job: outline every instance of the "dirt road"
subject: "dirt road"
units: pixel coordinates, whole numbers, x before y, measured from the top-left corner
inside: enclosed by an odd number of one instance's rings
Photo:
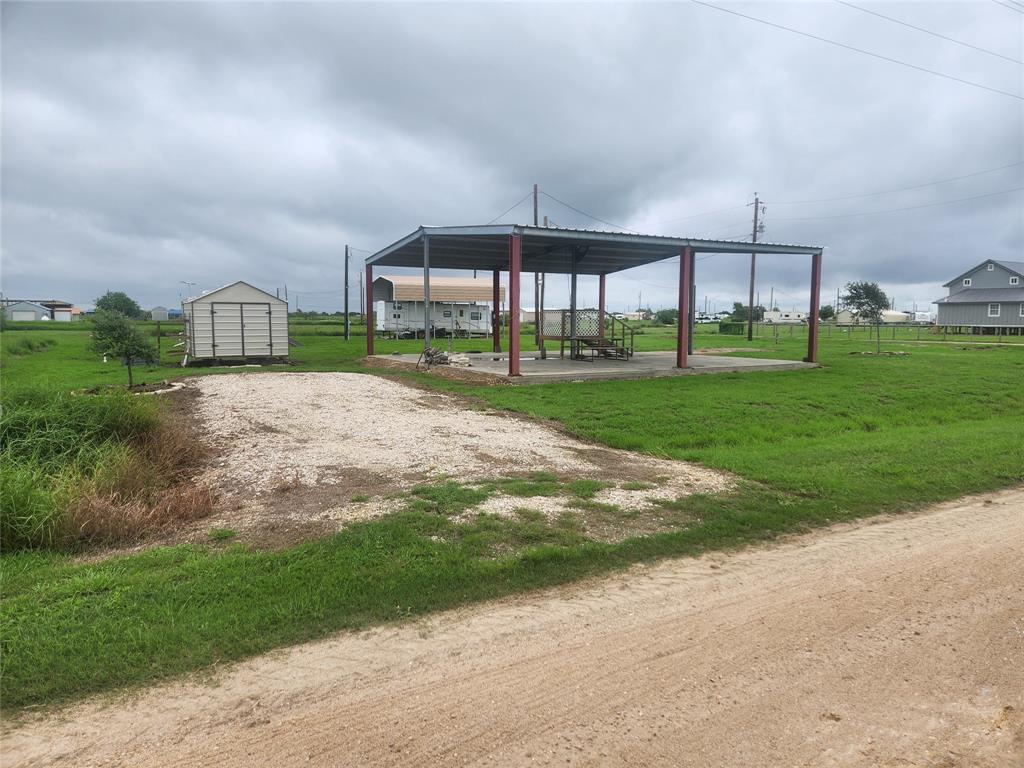
[[[616,765],[735,766],[1024,766],[1024,488],[936,507],[925,514],[823,532],[768,549],[668,562],[575,587],[440,615],[414,624],[346,635],[257,659],[230,669],[212,683],[181,683],[156,687],[124,701],[87,703],[46,719],[26,722],[4,735],[3,765],[239,766]]]

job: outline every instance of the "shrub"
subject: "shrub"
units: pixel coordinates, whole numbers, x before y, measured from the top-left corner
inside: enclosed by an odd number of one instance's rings
[[[127,366],[129,388],[133,385],[133,365],[138,361],[149,362],[156,361],[158,357],[156,347],[140,330],[137,325],[123,315],[112,312],[97,311],[93,318],[94,329],[92,347],[99,354],[122,358]]]
[[[40,466],[11,460],[5,455],[0,457],[0,548],[6,550],[23,548],[29,546],[51,547],[56,545],[60,536],[60,525],[64,506],[59,492]]]
[[[4,392],[0,422],[0,544],[4,549],[73,547],[80,542],[120,542],[162,528],[178,520],[193,519],[211,511],[214,499],[210,490],[188,484],[188,475],[202,462],[203,450],[187,430],[176,429],[154,399],[113,392],[95,396],[80,396],[35,390]]]
[[[726,321],[721,321],[719,324],[719,333],[725,335],[743,335],[746,331],[746,322]]]
[[[25,337],[21,337],[5,345],[5,350],[10,354],[14,356],[23,356],[45,350],[54,345],[55,341],[49,338],[40,339],[36,339]]]

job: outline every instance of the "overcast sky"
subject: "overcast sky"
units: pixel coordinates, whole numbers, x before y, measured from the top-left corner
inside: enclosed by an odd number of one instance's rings
[[[344,243],[361,249],[359,259],[423,225],[487,223],[529,192],[532,184],[594,216],[645,233],[749,239],[753,194],[766,201],[764,241],[825,245],[824,301],[849,279],[877,280],[901,307],[926,306],[944,293],[941,284],[984,258],[1024,259],[1024,101],[825,43],[694,3],[626,4],[3,3],[2,8],[2,286],[5,297],[67,298],[86,308],[107,289],[125,290],[145,306],[178,304],[185,279],[206,290],[240,278],[272,291],[287,284],[303,309],[339,308]],[[1024,94],[1024,66],[947,41],[834,2],[721,4],[726,8],[1005,92]],[[1024,60],[1024,14],[989,0],[871,4],[862,6],[1014,59]],[[655,265],[608,278],[612,309],[674,304],[676,266]],[[764,304],[772,287],[781,308],[806,307],[809,264],[804,257],[761,257],[758,286]],[[698,299],[721,308],[745,296],[749,258],[722,255],[698,264]],[[559,225],[610,228],[542,196],[541,211]],[[548,305],[564,301],[566,277],[549,282]],[[529,223],[533,211],[526,201],[500,221]],[[581,302],[596,302],[595,280],[581,279]]]

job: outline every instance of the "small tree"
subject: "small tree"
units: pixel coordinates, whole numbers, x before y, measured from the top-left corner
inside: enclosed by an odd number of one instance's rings
[[[95,309],[99,311],[118,313],[128,318],[142,318],[144,313],[138,303],[132,299],[126,294],[120,291],[109,291],[95,301]]]
[[[678,318],[678,309],[660,309],[655,314],[655,323],[662,325],[670,325],[675,324]]]
[[[843,304],[855,313],[861,320],[873,321],[876,326],[876,338],[877,350],[880,354],[880,327],[883,311],[889,308],[889,299],[876,282],[857,281],[849,283],[845,286],[846,292],[842,297]]]
[[[734,302],[731,320],[739,322],[747,322],[749,313],[747,305],[740,302]],[[766,309],[763,305],[756,305],[754,309],[753,317],[755,322],[759,322],[763,320]]]
[[[136,325],[122,314],[105,311],[97,311],[93,318],[93,332],[92,347],[99,354],[123,358],[128,368],[128,386],[133,387],[133,363],[136,358],[153,359],[157,354],[156,349],[152,342],[144,336]]]
[[[835,317],[835,311],[833,306],[831,304],[820,307],[819,314],[819,318],[822,320],[827,320],[831,319]]]

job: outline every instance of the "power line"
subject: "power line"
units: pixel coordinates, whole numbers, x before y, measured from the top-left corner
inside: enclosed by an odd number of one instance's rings
[[[612,223],[588,213],[565,202],[540,189],[540,193],[554,201],[566,207],[591,219],[615,228],[624,230],[636,234],[641,234],[641,233],[623,226]]]
[[[718,209],[667,220],[652,222],[652,226],[656,226],[664,224],[668,224],[714,214],[745,208],[746,204],[739,206],[734,206],[726,208]]]
[[[767,25],[779,29],[889,62],[964,84],[1023,101],[1024,96],[933,70],[833,40],[786,26],[777,23],[711,4],[702,0],[690,0],[691,2],[702,6]]]
[[[779,217],[774,221],[794,221],[817,220],[834,219],[864,216],[914,210],[981,199],[1015,192],[1024,190],[1024,186],[1020,187],[973,196],[913,206],[880,210],[822,216],[798,217]]]
[[[945,35],[880,13],[844,0],[833,0],[837,3],[848,7],[880,18],[933,36],[940,39],[950,42],[1006,60],[1018,64],[1024,64],[1024,61],[978,46]]]
[[[909,191],[926,187],[974,177],[1018,166],[1024,165],[1024,160],[994,168],[906,187],[847,196],[807,200],[783,201],[768,201],[775,205],[813,204],[817,203],[841,201],[882,195],[905,191]]]
[[[520,205],[532,196],[532,191],[531,191],[519,201],[500,214],[486,223],[489,225],[497,221],[502,218]]]
[[[1024,14],[1024,10],[1022,10],[1012,5],[1002,2],[999,0],[992,0],[995,4],[1002,6],[1018,13]]]

